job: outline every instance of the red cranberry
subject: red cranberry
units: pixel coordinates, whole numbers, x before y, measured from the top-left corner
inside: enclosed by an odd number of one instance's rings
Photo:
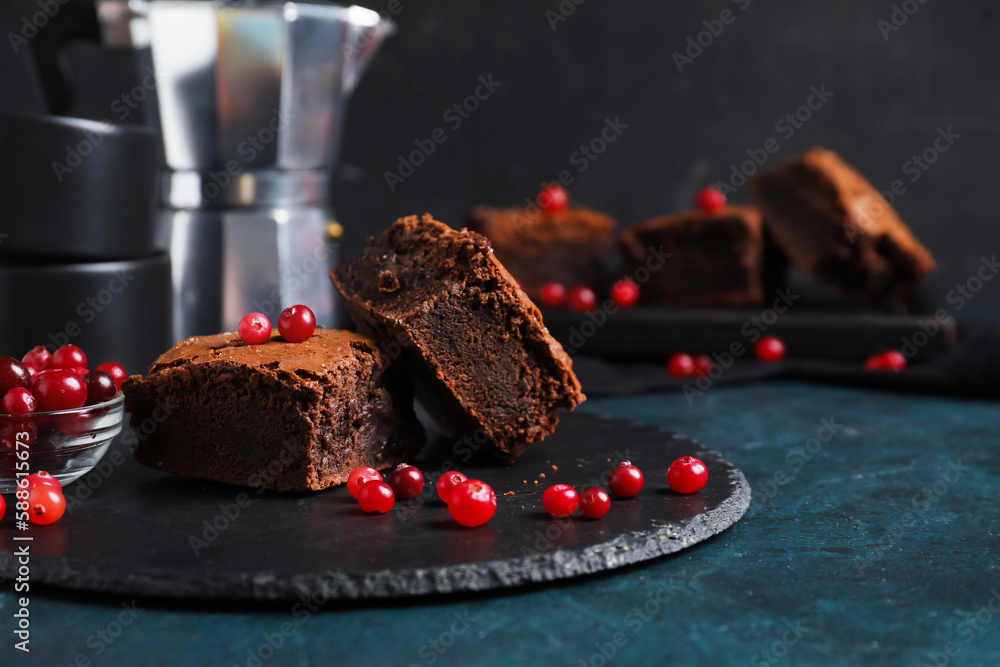
[[[64,345],[56,350],[52,357],[52,367],[58,369],[65,369],[86,368],[88,364],[87,358],[83,351],[79,347],[72,345]]]
[[[583,515],[592,519],[598,519],[606,515],[610,508],[610,497],[608,493],[602,489],[595,487],[589,487],[580,494],[580,509]]]
[[[37,371],[41,371],[49,369],[52,365],[52,354],[43,346],[36,346],[33,350],[29,351],[22,359],[22,363],[28,363],[33,364]]]
[[[497,506],[497,501],[494,490],[487,484],[479,480],[467,480],[455,486],[450,495],[448,506],[449,513],[455,521],[464,526],[473,527],[485,524],[494,516]]]
[[[397,497],[404,499],[412,498],[418,496],[422,491],[425,483],[424,476],[418,468],[402,462],[391,474],[388,479],[388,483]]]
[[[249,345],[253,345],[265,343],[269,340],[272,329],[271,323],[267,317],[261,313],[255,312],[244,316],[239,323],[238,328],[238,333],[243,342]]]
[[[458,485],[468,480],[467,476],[462,473],[455,471],[443,473],[436,483],[436,490],[439,497],[445,504],[449,503],[452,491]]]
[[[60,482],[46,471],[40,471],[27,476],[28,491],[36,486],[41,485],[47,485],[60,490],[63,490]]]
[[[572,311],[580,313],[586,313],[595,309],[597,302],[597,298],[595,292],[589,287],[582,285],[577,285],[570,288],[567,294],[566,301],[566,306]]]
[[[784,343],[778,338],[774,336],[763,336],[757,342],[754,349],[756,357],[761,361],[767,363],[773,363],[781,361],[785,357],[786,349]]]
[[[562,306],[564,304],[566,293],[564,286],[557,282],[547,282],[540,286],[538,294],[539,301],[546,307],[555,308]]]
[[[368,467],[357,467],[350,473],[346,484],[349,492],[354,498],[358,498],[360,487],[367,482],[376,481],[382,481],[382,477],[374,468]]]
[[[75,367],[77,368],[69,369],[82,378],[90,371],[84,367]]]
[[[30,362],[21,362],[29,372],[29,373],[32,378],[40,371],[34,364]]]
[[[390,486],[382,481],[371,481],[361,485],[357,498],[359,505],[363,511],[385,513],[392,509],[395,499],[393,492]]]
[[[544,509],[552,516],[558,518],[568,517],[577,509],[579,502],[579,496],[572,486],[564,484],[557,484],[551,486],[544,491],[542,500]]]
[[[705,377],[709,375],[713,367],[712,359],[706,355],[699,355],[693,358],[694,368],[694,377]]]
[[[642,489],[644,482],[644,477],[638,467],[634,466],[628,461],[621,461],[611,472],[608,483],[610,491],[617,496],[623,498],[629,498],[638,494]]]
[[[5,414],[30,414],[35,412],[36,406],[36,401],[30,390],[24,387],[15,387],[8,390],[3,396],[0,410]]]
[[[899,372],[904,370],[907,366],[907,360],[899,351],[893,350],[888,350],[881,353],[874,355],[866,360],[864,365],[866,369],[873,370]]]
[[[701,189],[696,193],[695,202],[697,208],[710,213],[720,211],[726,204],[726,197],[721,191],[714,187],[710,186]]]
[[[689,355],[685,353],[676,353],[669,358],[667,367],[670,375],[675,378],[687,378],[693,376],[695,372],[695,366],[693,358]]]
[[[11,357],[5,356],[0,356],[0,396],[4,395],[10,389],[17,387],[29,388],[31,384],[31,375],[29,369],[22,363]]]
[[[32,488],[28,494],[28,515],[31,522],[42,525],[46,525],[54,523],[62,517],[66,507],[66,501],[60,490],[48,485],[39,485]]]
[[[126,371],[121,364],[114,362],[107,362],[100,365],[95,369],[109,373],[113,379],[117,390],[121,390],[121,385],[128,376]]]
[[[560,184],[550,184],[542,187],[539,192],[536,198],[536,202],[542,211],[551,216],[557,215],[563,212],[568,206],[569,200],[569,196],[566,190]]]
[[[894,372],[899,372],[903,370],[907,367],[907,361],[904,355],[900,352],[896,350],[890,350],[883,353],[884,363],[888,369]]]
[[[87,389],[82,379],[71,370],[59,369],[38,374],[34,379],[33,390],[36,399],[38,411],[44,412],[75,409],[83,406],[87,398]]]
[[[108,401],[114,398],[118,391],[114,379],[110,373],[100,370],[96,370],[85,374],[83,377],[87,392],[87,397],[85,405],[94,405]]]
[[[299,343],[307,340],[313,335],[316,325],[314,313],[309,307],[300,304],[285,309],[279,318],[278,327],[279,332],[286,341],[294,343]]]
[[[42,370],[35,373],[32,377],[32,390],[33,390],[39,379],[44,376],[54,372],[58,370],[66,370],[62,369],[49,368],[51,369]]]
[[[610,295],[613,301],[621,308],[625,309],[630,308],[638,302],[640,295],[640,290],[637,284],[629,279],[623,279],[615,282],[612,286],[610,291]]]
[[[666,476],[668,485],[675,491],[682,494],[694,493],[704,487],[708,479],[707,468],[701,460],[690,456],[685,456],[674,460],[668,468]]]

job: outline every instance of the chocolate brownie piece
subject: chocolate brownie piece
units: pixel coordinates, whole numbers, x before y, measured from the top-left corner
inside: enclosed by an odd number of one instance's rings
[[[165,472],[234,484],[285,491],[317,490],[345,482],[353,468],[366,465],[385,470],[417,452],[424,442],[424,432],[413,411],[413,385],[409,377],[380,350],[378,342],[360,334],[319,328],[307,342],[287,343],[276,335],[262,345],[245,345],[236,333],[188,338],[155,360],[147,376],[132,375],[124,382],[125,404],[139,440],[134,452],[136,461]]]
[[[683,306],[755,306],[763,301],[762,272],[763,241],[761,215],[756,208],[744,206],[728,206],[717,212],[696,210],[663,216],[635,224],[622,235],[620,240],[623,257],[623,273],[641,283],[641,301],[649,304]]]
[[[833,152],[816,147],[803,155],[789,160],[775,169],[758,175],[750,183],[750,194],[764,212],[766,225],[779,245],[800,268],[831,284],[846,294],[871,302],[892,295],[904,296],[920,283],[924,276],[936,268],[933,258],[871,184]]]
[[[476,444],[489,443],[510,456],[518,456],[528,444],[545,438],[558,424],[557,407],[573,408],[585,399],[567,354],[546,330],[540,313],[496,258],[486,237],[466,230],[456,231],[425,214],[422,218],[411,216],[398,220],[378,238],[370,238],[365,252],[331,272],[331,277],[356,325],[364,332],[396,342],[409,359],[417,382],[417,397],[432,416],[454,438],[472,437]]]
[[[497,257],[531,298],[536,298],[541,285],[553,281],[567,287],[578,284],[586,285],[602,292],[606,286],[608,257],[614,244],[615,220],[599,212],[580,207],[569,208],[554,215],[535,209],[499,209],[487,207],[477,207],[472,210],[466,223],[469,229],[482,234],[490,240]]]

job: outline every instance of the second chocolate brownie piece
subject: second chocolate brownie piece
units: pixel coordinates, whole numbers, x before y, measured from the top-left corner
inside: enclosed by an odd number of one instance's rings
[[[477,443],[489,443],[508,455],[518,456],[528,444],[540,440],[553,431],[558,421],[557,408],[573,408],[585,399],[567,354],[548,332],[538,311],[494,255],[486,237],[466,230],[454,230],[426,214],[421,218],[410,216],[396,221],[382,236],[370,239],[365,252],[331,272],[331,277],[355,323],[363,331],[389,340],[402,348],[413,366],[419,399],[431,415],[453,438],[472,436]]]

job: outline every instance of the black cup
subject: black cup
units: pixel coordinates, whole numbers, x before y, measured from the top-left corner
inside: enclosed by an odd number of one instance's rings
[[[144,373],[153,360],[172,345],[172,307],[169,259],[164,253],[141,258],[113,262],[49,263],[33,260],[0,258],[0,310],[5,324],[0,329],[0,354],[20,358],[35,345],[44,345],[53,350],[65,344],[76,344],[88,354],[91,370],[104,361],[118,361],[131,373]]]
[[[89,120],[54,116],[1,114],[0,119],[0,257],[22,256],[77,261],[103,261],[145,257],[154,251],[155,207],[159,166],[159,133],[144,126],[108,124]]]

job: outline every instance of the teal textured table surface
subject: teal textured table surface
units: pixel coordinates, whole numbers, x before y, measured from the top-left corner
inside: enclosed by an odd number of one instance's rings
[[[735,526],[704,543],[676,554],[603,575],[497,593],[375,604],[303,602],[296,605],[218,604],[123,599],[50,589],[31,590],[31,654],[16,651],[13,614],[17,607],[12,581],[0,585],[0,665],[131,665],[244,666],[544,664],[601,665],[1000,665],[1000,403],[905,395],[795,383],[769,383],[711,390],[690,404],[680,392],[588,401],[581,409],[644,422],[683,433],[721,452],[743,470],[754,492],[750,510]]]

